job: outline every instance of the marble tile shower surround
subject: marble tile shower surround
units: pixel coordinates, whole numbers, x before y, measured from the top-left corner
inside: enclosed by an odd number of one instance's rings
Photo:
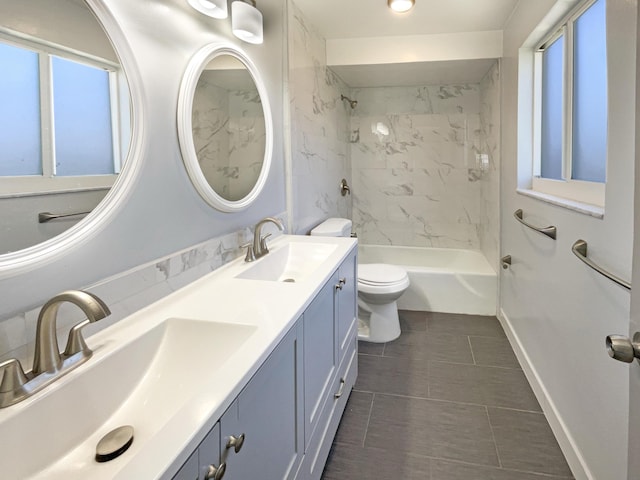
[[[204,71],[199,79],[194,98],[192,119],[194,143],[202,171],[212,187],[225,198],[236,200],[244,197],[252,189],[261,170],[265,141],[264,115],[257,90],[232,90],[218,86],[212,78],[216,71]]]
[[[84,334],[88,337],[215,270],[243,255],[244,251],[239,246],[253,240],[252,229],[246,228],[235,232],[209,240],[173,254],[130,270],[83,288],[97,295],[106,302],[111,311],[111,315],[96,323],[85,327]],[[9,318],[0,319],[0,362],[12,358],[18,358],[25,369],[30,369],[33,357],[37,320],[41,306]],[[58,336],[60,347],[64,348],[69,329],[76,323],[84,318],[82,312],[75,306],[68,304],[61,304],[57,318]],[[276,215],[286,226],[286,213]],[[273,228],[273,237],[277,236],[281,233]]]
[[[425,247],[480,248],[479,232],[481,221],[481,171],[476,161],[476,154],[481,152],[480,107],[480,86],[476,84],[405,87],[384,87],[352,89],[351,96],[359,102],[351,116],[350,129],[350,152],[353,175],[353,217],[354,227],[361,241],[366,244],[386,244]]]
[[[500,63],[496,62],[482,80],[480,84],[480,118],[481,140],[481,153],[488,155],[489,164],[483,168],[480,183],[481,190],[480,221],[478,232],[481,250],[493,268],[498,269],[499,260],[500,196],[500,99]]]
[[[294,2],[289,2],[289,83],[291,122],[291,173],[293,181],[292,228],[293,233],[306,233],[313,227],[328,217],[342,217],[351,218],[351,196],[340,196],[339,183],[345,177],[351,185],[351,170],[348,139],[350,107],[341,98],[341,94],[349,95],[349,87],[327,67],[325,40],[315,29],[312,23],[304,17]]]

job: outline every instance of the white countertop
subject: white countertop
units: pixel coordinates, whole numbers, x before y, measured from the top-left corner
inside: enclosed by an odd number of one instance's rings
[[[11,407],[0,410],[0,431],[13,437],[16,448],[0,452],[0,463],[3,469],[11,462],[25,461],[30,463],[29,478],[66,479],[145,479],[170,478],[184,462],[288,331],[341,262],[356,245],[355,239],[282,235],[269,244],[272,253],[292,242],[325,243],[337,245],[325,261],[303,281],[295,283],[242,279],[234,278],[267,257],[250,264],[238,259],[111,326],[86,340],[95,353],[90,360],[33,397]],[[111,354],[170,318],[233,324],[251,325],[255,330],[217,369],[215,375],[206,376],[207,364],[192,366],[202,371],[196,389],[174,405],[170,415],[159,415],[151,405],[147,411],[139,405],[122,405],[101,425],[86,435],[79,435],[83,442],[66,452],[56,454],[55,418],[58,412],[63,416],[64,405],[56,404],[56,394],[82,375],[100,375],[100,363]],[[135,430],[134,441],[129,450],[117,459],[104,463],[97,463],[93,459],[97,442],[109,431],[123,424],[131,424]],[[81,398],[76,408],[78,417],[91,414],[91,392],[87,390],[85,403]],[[33,413],[45,405],[52,419]],[[206,340],[211,349],[216,349],[216,338]],[[56,426],[57,433],[62,436],[66,433]],[[36,436],[39,440],[35,448],[32,441]],[[135,418],[129,418],[136,411]]]

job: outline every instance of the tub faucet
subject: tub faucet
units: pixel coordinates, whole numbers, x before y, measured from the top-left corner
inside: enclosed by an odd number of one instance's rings
[[[262,227],[267,223],[274,223],[280,231],[284,232],[284,225],[279,219],[272,217],[266,217],[257,223],[254,228],[254,237],[252,246],[253,256],[256,259],[269,253],[266,240],[271,234],[263,235],[261,233]]]
[[[25,373],[19,361],[14,358],[0,364],[0,408],[15,404],[39,391],[43,388],[88,360],[92,354],[83,337],[81,331],[88,324],[103,319],[111,313],[108,307],[99,297],[84,291],[70,290],[57,295],[48,301],[41,309],[37,323],[35,350],[32,372]],[[60,305],[65,302],[69,302],[79,307],[88,318],[71,327],[64,353],[59,353],[56,329],[57,325],[57,316]]]

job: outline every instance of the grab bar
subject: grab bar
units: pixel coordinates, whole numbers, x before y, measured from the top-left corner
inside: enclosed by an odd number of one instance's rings
[[[66,214],[55,214],[48,212],[42,212],[38,214],[38,223],[46,223],[52,220],[56,219],[82,215],[84,216],[90,214],[90,210],[85,212],[78,212]]]
[[[602,275],[628,290],[631,290],[631,284],[608,272],[587,257],[587,242],[583,240],[579,239],[574,243],[572,247],[572,251],[580,260],[593,269]]]
[[[555,226],[541,227],[537,227],[532,225],[528,223],[523,220],[523,213],[522,209],[519,209],[514,212],[514,217],[521,223],[526,226],[555,240],[556,238],[557,229]]]

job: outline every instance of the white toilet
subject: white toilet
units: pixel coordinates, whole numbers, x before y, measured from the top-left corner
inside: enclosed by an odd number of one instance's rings
[[[358,264],[358,340],[380,343],[388,342],[396,339],[401,333],[396,302],[409,286],[409,280],[407,272],[398,266],[382,264]],[[351,233],[352,224],[351,220],[339,218],[329,218],[311,231],[312,236],[337,236],[348,237]]]

